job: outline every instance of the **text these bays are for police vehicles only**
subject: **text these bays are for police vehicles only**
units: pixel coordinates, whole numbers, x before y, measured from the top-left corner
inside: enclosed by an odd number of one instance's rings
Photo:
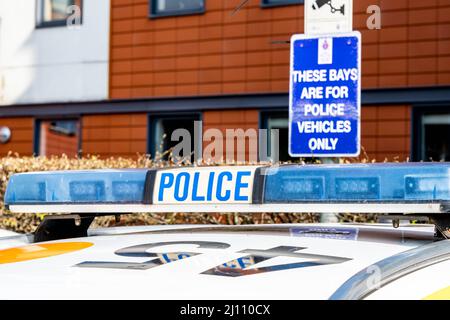
[[[348,33],[323,35],[292,35],[291,42],[290,84],[289,111],[289,152],[292,157],[339,157],[343,156],[354,157],[359,156],[360,146],[361,75],[361,35],[358,31]]]

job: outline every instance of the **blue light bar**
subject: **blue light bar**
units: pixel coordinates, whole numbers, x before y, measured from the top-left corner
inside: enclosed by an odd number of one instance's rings
[[[293,165],[267,169],[264,192],[264,203],[327,202],[379,202],[383,201],[400,202],[429,201],[450,201],[450,163],[407,163],[405,164],[363,164],[341,165]]]
[[[5,196],[5,203],[12,211],[19,212],[123,213],[142,212],[299,212],[410,213],[439,213],[450,212],[450,163],[393,163],[387,164],[315,165],[286,165],[278,167],[225,167],[183,167],[158,170],[141,169],[39,172],[18,174],[11,176]],[[173,179],[164,179],[167,175]]]
[[[11,177],[9,181],[4,200],[6,205],[31,204],[63,204],[86,203],[142,203],[144,198],[144,187],[148,170],[142,169],[133,170],[106,170],[72,171],[40,172],[16,174]]]

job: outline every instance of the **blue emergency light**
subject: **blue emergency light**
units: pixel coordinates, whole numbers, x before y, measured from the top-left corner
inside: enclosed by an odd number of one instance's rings
[[[450,201],[450,164],[440,163],[409,163],[407,164],[365,164],[343,165],[329,165],[285,166],[278,168],[268,169],[265,181],[264,199],[265,203],[281,203],[313,201],[339,202],[346,201],[370,202],[391,201],[397,202],[432,201]]]
[[[450,163],[400,163],[392,164],[300,165],[233,167],[190,167],[155,169],[66,171],[15,174],[10,178],[4,200],[9,209],[16,212],[122,213],[143,212],[378,212],[401,213],[437,213],[450,212]],[[169,186],[165,178],[169,172],[173,177],[173,183]]]
[[[129,169],[125,170],[106,170],[72,171],[40,172],[16,174],[11,177],[9,181],[4,200],[6,205],[29,204],[63,204],[86,203],[98,204],[107,203],[134,203],[143,201],[146,177],[148,170],[140,169]]]

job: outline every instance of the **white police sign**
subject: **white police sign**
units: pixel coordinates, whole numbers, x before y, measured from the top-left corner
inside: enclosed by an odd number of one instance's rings
[[[291,39],[290,96],[289,151],[290,155],[296,157],[329,157],[358,156],[360,152],[360,143],[361,67],[361,34],[357,32],[318,36],[294,35]]]
[[[252,195],[254,174],[257,167],[252,166],[246,167],[227,167],[223,166],[220,171],[213,167],[186,168],[162,170],[157,172],[153,197],[153,204],[197,204],[248,203],[252,203]]]

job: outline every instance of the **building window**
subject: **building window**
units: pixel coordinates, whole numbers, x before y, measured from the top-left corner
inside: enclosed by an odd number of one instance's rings
[[[450,161],[450,114],[423,114],[421,121],[421,133],[420,137],[421,141],[421,160],[428,161]]]
[[[67,26],[69,22],[76,22],[81,23],[82,9],[82,0],[37,0],[37,27]],[[71,19],[71,21],[67,20]]]
[[[63,153],[69,157],[77,157],[80,149],[80,125],[79,120],[42,120],[37,122],[37,136],[35,149],[35,154],[42,156],[61,156]]]
[[[150,0],[150,17],[158,17],[171,16],[184,15],[204,13],[205,9],[205,0]]]
[[[287,112],[263,112],[261,115],[261,125],[262,129],[267,129],[268,138],[267,145],[267,155],[272,158],[275,156],[272,154],[272,150],[278,143],[278,155],[279,161],[285,162],[288,161],[294,161],[298,159],[289,156],[289,146],[288,148],[289,133],[288,129],[289,123],[289,117]],[[278,142],[275,134],[271,134],[271,129],[278,129]]]
[[[262,1],[261,4],[262,7],[269,7],[286,5],[301,4],[305,3],[304,2],[304,0],[260,0]]]
[[[150,116],[149,126],[150,126],[149,135],[150,133],[149,142],[149,152],[153,159],[160,160],[178,160],[185,161],[187,160],[194,161],[194,154],[193,154],[195,145],[201,146],[202,141],[201,132],[201,128],[198,129],[200,134],[196,137],[200,140],[195,143],[195,129],[196,121],[200,121],[200,115],[182,115],[178,116]],[[188,132],[190,139],[190,150],[191,156],[186,159],[170,159],[170,154],[171,156],[174,147],[184,141],[182,137],[175,135],[172,138],[172,134],[178,129],[183,129]],[[182,130],[177,133],[183,134]]]

